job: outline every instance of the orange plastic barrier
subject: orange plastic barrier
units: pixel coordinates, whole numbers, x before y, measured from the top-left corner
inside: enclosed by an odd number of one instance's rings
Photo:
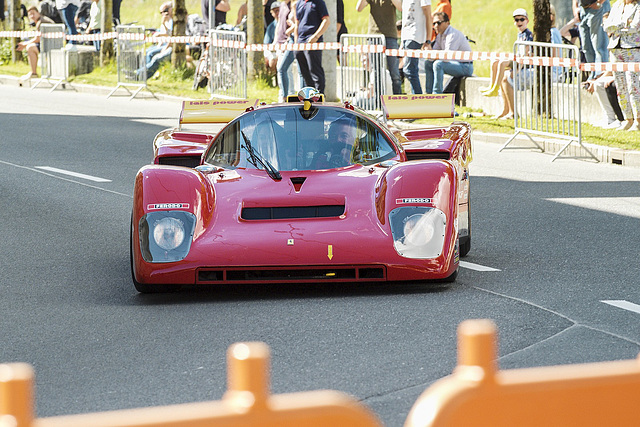
[[[294,426],[349,426],[376,427],[382,425],[371,411],[351,397],[337,391],[318,391],[277,395],[270,395],[269,366],[269,349],[265,343],[236,343],[228,349],[228,390],[221,401],[196,403],[88,414],[33,419],[33,372],[29,365],[21,364],[0,365],[0,427],[160,427],[265,426],[281,427]]]
[[[517,426],[521,427],[534,426],[640,426],[640,359],[623,361],[499,371],[496,363],[497,345],[495,324],[487,320],[472,320],[461,323],[458,332],[458,343],[459,347],[458,364],[452,375],[437,381],[421,395],[412,409],[404,427],[431,426]]]

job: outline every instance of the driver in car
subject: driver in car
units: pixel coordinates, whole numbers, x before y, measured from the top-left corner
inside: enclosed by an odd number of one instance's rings
[[[327,152],[319,152],[316,161],[316,168],[320,169],[327,168],[343,167],[351,164],[351,154],[352,148],[355,142],[355,128],[352,120],[341,117],[331,123],[328,132],[328,148]]]

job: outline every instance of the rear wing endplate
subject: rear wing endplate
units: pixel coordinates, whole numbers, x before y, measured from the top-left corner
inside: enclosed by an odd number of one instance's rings
[[[409,95],[382,95],[383,111],[387,120],[396,119],[415,119],[438,118],[453,118],[455,111],[455,94],[413,94]]]
[[[258,103],[258,99],[251,99],[247,100],[212,100],[190,101],[183,101],[181,114],[179,121],[179,126],[186,124],[226,123],[234,119],[249,108],[255,108]]]

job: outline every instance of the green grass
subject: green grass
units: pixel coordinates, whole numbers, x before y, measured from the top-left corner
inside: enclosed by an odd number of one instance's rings
[[[494,0],[455,0],[452,4],[453,8],[452,25],[465,33],[468,37],[477,43],[471,47],[476,51],[491,52],[510,52],[517,33],[511,15],[514,8],[523,7],[532,11],[532,0],[504,0],[499,2]],[[204,90],[192,91],[192,71],[187,69],[174,70],[167,64],[161,68],[157,78],[150,79],[148,85],[152,91],[186,98],[205,99],[210,95]],[[156,28],[160,22],[159,7],[164,0],[128,0],[122,3],[121,18],[124,23],[135,23],[150,28]],[[583,123],[583,138],[585,142],[614,147],[632,149],[640,149],[640,143],[635,133],[599,129]],[[366,34],[368,26],[369,14],[368,8],[359,13],[355,11],[357,0],[344,0],[345,10],[345,22],[351,34]],[[89,74],[73,77],[72,82],[100,85],[115,88],[117,81],[114,63],[107,66],[99,67]],[[508,121],[498,121],[485,117],[465,117],[464,120],[470,122],[473,128],[486,132],[509,133],[514,131],[513,123]],[[248,98],[257,98],[268,103],[277,100],[277,89],[270,85],[267,78],[259,78],[248,86]],[[0,64],[0,74],[18,76],[26,73],[29,69],[25,62]],[[489,76],[489,61],[476,61],[474,65],[476,76]],[[227,23],[234,23],[242,0],[231,0],[231,10],[227,15]],[[200,0],[186,0],[187,12],[200,14]],[[468,109],[460,109],[460,113],[472,112]],[[533,28],[533,22],[528,27]]]

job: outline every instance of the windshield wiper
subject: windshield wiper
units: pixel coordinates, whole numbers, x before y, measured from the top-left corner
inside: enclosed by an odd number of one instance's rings
[[[245,145],[241,145],[247,152],[249,156],[248,161],[252,163],[257,169],[259,164],[262,166],[270,177],[275,180],[281,180],[282,177],[278,170],[266,159],[261,156],[260,153],[256,152],[251,143],[242,130],[241,133],[245,142]]]

